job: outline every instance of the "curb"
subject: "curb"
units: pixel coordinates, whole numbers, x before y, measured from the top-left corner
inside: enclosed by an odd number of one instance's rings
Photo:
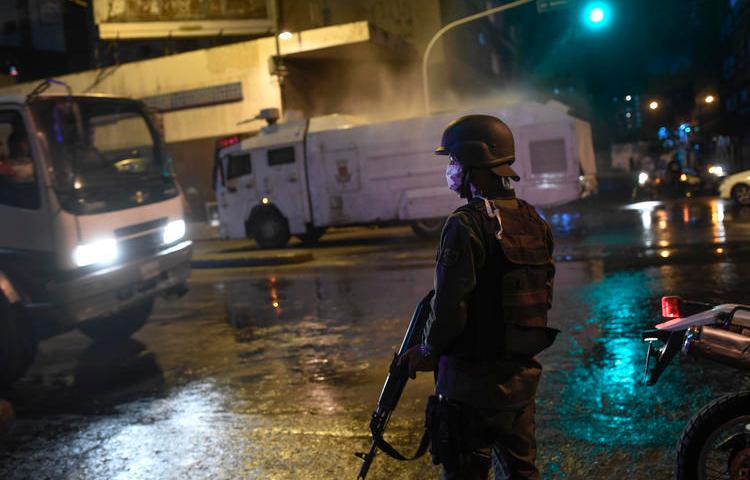
[[[302,252],[286,252],[276,255],[261,257],[246,256],[230,257],[219,255],[208,255],[202,258],[194,259],[190,262],[193,269],[211,269],[236,268],[266,266],[275,266],[304,263],[313,260],[313,254],[307,250]]]

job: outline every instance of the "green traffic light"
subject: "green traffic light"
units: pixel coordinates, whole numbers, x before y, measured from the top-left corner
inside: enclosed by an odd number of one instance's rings
[[[609,22],[611,18],[611,8],[609,4],[602,2],[591,2],[586,4],[582,11],[582,22],[588,27],[592,29],[598,29],[606,26]]]

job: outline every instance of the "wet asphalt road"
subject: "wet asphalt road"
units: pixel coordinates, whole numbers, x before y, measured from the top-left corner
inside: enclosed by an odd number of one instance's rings
[[[0,478],[131,479],[181,478],[335,479],[355,477],[360,463],[352,454],[369,446],[367,423],[394,349],[398,344],[415,303],[431,286],[435,244],[415,239],[407,230],[398,228],[337,233],[325,237],[312,262],[298,266],[194,272],[189,295],[174,303],[160,302],[150,322],[130,342],[117,346],[97,345],[75,331],[43,343],[34,367],[6,397],[15,407],[18,419],[0,439]],[[703,404],[720,394],[748,386],[746,377],[720,366],[677,360],[656,387],[646,387],[641,380],[645,350],[639,332],[657,322],[661,295],[678,294],[703,301],[748,301],[745,283],[750,271],[750,214],[713,199],[690,199],[659,204],[605,205],[590,202],[545,212],[557,235],[558,270],[551,324],[564,331],[555,345],[541,356],[545,369],[537,403],[539,462],[547,479],[670,478],[675,443],[686,420]],[[423,374],[409,385],[387,434],[398,445],[414,449],[419,438],[425,400],[431,389],[431,375]],[[436,470],[426,458],[405,465],[379,455],[368,479],[436,478]]]

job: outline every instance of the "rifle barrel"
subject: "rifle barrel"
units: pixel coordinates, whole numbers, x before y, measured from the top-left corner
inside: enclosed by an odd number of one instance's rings
[[[357,480],[365,480],[367,474],[376,454],[377,448],[377,444],[376,440],[373,440],[369,451],[363,458],[363,463],[357,476]]]

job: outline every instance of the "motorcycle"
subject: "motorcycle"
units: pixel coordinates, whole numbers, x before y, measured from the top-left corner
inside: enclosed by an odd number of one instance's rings
[[[731,304],[713,305],[685,300],[679,297],[662,297],[662,315],[665,321],[656,325],[654,329],[643,331],[643,339],[648,345],[645,370],[648,385],[655,385],[670,362],[679,353],[693,357],[710,359],[722,364],[744,371],[750,371],[750,305]],[[676,464],[676,476],[677,480],[750,479],[750,390],[722,396],[706,405],[689,421],[682,434],[678,444]]]

